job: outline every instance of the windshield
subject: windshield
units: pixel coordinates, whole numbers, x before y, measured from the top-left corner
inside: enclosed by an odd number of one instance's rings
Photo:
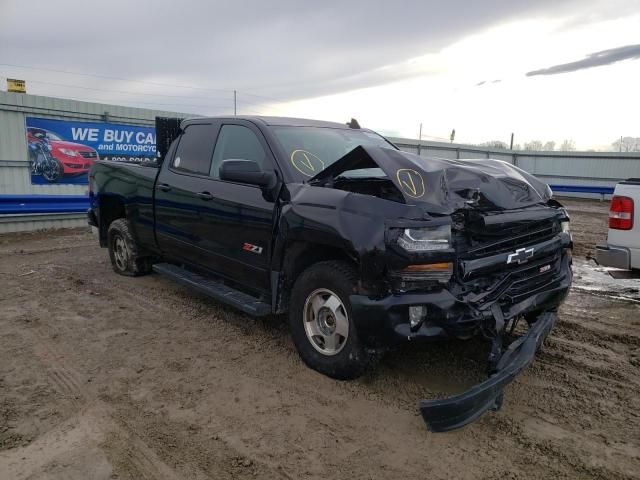
[[[47,131],[47,136],[49,140],[54,141],[64,141],[64,139],[60,136],[50,131]]]
[[[319,127],[307,127],[275,126],[271,128],[286,153],[296,175],[303,181],[314,176],[358,146],[370,146],[386,148],[395,148],[381,136],[370,131],[355,129],[343,129]],[[372,171],[368,174],[380,174]],[[360,171],[361,176],[365,172]]]

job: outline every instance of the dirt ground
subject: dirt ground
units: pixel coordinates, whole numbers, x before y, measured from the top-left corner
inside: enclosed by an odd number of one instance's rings
[[[203,479],[400,478],[407,479],[640,478],[640,301],[615,299],[578,288],[571,293],[549,341],[532,366],[507,387],[504,406],[460,430],[444,434],[428,433],[417,412],[417,400],[459,392],[483,378],[487,346],[480,341],[438,343],[424,347],[409,346],[387,355],[373,371],[357,381],[341,382],[327,378],[303,366],[281,319],[253,320],[156,275],[127,279],[112,272],[106,252],[85,229],[0,236],[0,479]],[[607,203],[569,201],[577,256],[589,255],[606,234]]]

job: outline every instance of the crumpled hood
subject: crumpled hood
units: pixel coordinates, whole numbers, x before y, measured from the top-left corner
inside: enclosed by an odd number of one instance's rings
[[[528,173],[508,163],[497,160],[452,160],[435,157],[422,157],[409,153],[393,149],[365,146],[359,146],[310,179],[309,184],[328,186],[342,173],[347,171],[379,167],[400,191],[407,204],[423,206],[429,212],[439,214],[450,214],[469,205],[498,210],[516,209],[547,202],[551,197],[551,190],[547,185]]]

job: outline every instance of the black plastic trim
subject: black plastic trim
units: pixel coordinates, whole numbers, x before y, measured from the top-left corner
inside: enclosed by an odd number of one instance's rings
[[[434,400],[422,400],[419,407],[423,418],[429,430],[435,432],[444,432],[459,428],[479,418],[482,414],[491,409],[497,410],[501,407],[504,388],[533,361],[537,350],[544,341],[555,324],[556,314],[552,312],[546,312],[541,314],[531,326],[527,334],[512,343],[502,357],[497,367],[497,372],[487,380],[473,387],[464,393],[444,399]]]

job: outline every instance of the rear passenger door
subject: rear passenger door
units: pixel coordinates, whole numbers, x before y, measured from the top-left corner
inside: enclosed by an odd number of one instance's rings
[[[197,265],[203,262],[202,249],[209,234],[202,224],[202,210],[208,206],[213,196],[209,175],[216,136],[220,126],[219,122],[206,121],[202,123],[191,123],[186,126],[179,139],[173,155],[166,159],[156,183],[155,198],[154,202],[155,208],[156,236],[159,247],[165,256]]]

